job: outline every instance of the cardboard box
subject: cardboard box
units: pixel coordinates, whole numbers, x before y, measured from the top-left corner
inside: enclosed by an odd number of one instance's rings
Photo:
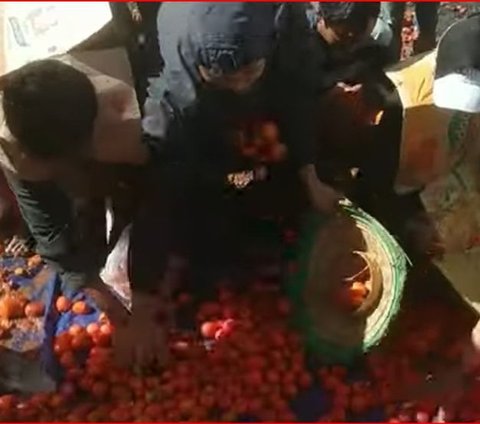
[[[0,75],[3,75],[33,60],[45,58],[65,53],[103,28],[112,18],[109,2],[0,2]]]

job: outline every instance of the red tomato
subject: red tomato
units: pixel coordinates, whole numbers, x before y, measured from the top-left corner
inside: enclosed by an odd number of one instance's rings
[[[58,393],[53,393],[55,394],[52,394],[49,400],[49,406],[54,410],[59,408],[65,405],[66,403],[66,399],[63,395]]]
[[[77,301],[73,303],[72,307],[72,311],[74,314],[81,315],[86,315],[90,313],[91,309],[89,305],[84,301]]]
[[[131,416],[130,412],[125,408],[119,407],[117,408],[112,410],[109,415],[110,420],[114,422],[126,422],[130,420]]]
[[[11,395],[2,395],[4,396],[0,396],[0,412],[5,411],[10,411],[16,404],[16,400],[15,396]]]
[[[74,324],[69,327],[68,332],[72,337],[74,337],[85,333],[85,329],[80,325],[78,324]]]
[[[67,351],[71,349],[71,340],[70,336],[66,333],[63,334],[59,336],[57,336],[54,342],[53,350],[57,355],[61,355]]]
[[[216,332],[221,329],[222,323],[219,321],[208,321],[204,323],[203,323],[201,327],[201,333],[203,337],[211,339],[215,338]]]
[[[72,303],[67,297],[63,296],[59,296],[56,301],[55,305],[58,312],[63,313],[67,312],[70,310]]]
[[[71,344],[72,349],[75,351],[87,349],[91,346],[92,342],[90,337],[89,335],[85,333],[86,334],[80,334],[74,337],[73,338]]]
[[[108,335],[103,333],[99,333],[93,336],[93,342],[96,346],[103,347],[109,347],[111,344],[111,337]]]
[[[110,336],[113,334],[114,328],[113,330],[113,325],[109,323],[105,323],[100,326],[100,333],[106,335]]]
[[[102,400],[106,398],[109,390],[108,384],[103,381],[95,381],[97,382],[93,383],[90,390],[92,395],[95,399]]]
[[[87,333],[91,336],[92,336],[99,332],[100,328],[100,326],[99,324],[94,322],[87,325],[86,330]]]
[[[67,351],[62,354],[59,359],[60,364],[66,369],[73,368],[76,366],[76,360],[74,355],[71,351]]]
[[[97,346],[93,346],[95,347],[92,347],[89,354],[90,358],[99,358],[97,359],[104,360],[109,359],[112,355],[112,349]]]
[[[45,306],[43,302],[39,301],[33,301],[28,303],[25,307],[25,316],[30,318],[41,317],[45,312]]]

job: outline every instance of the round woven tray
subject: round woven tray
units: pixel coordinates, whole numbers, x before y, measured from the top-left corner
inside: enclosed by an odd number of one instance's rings
[[[398,311],[408,267],[408,258],[393,237],[373,218],[361,210],[350,205],[344,205],[344,216],[328,219],[322,218],[316,215],[311,215],[306,219],[301,238],[292,255],[297,263],[296,271],[290,276],[286,289],[295,306],[295,320],[305,337],[307,348],[317,354],[323,362],[348,363],[377,344],[387,332],[389,324]],[[366,300],[360,311],[348,313],[337,306],[330,295],[332,284],[336,284],[350,272],[340,265],[345,263],[344,258],[356,251],[360,253],[370,265],[371,282],[376,288],[374,297]]]

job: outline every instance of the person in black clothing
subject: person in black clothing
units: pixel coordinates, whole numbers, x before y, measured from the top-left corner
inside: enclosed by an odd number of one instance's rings
[[[326,4],[321,18],[315,13],[317,25],[312,26],[304,3],[167,3],[159,9],[157,25],[163,68],[160,76],[151,80],[144,109],[143,130],[154,159],[151,164],[147,199],[132,226],[130,252],[130,274],[133,290],[133,311],[127,327],[122,329],[117,348],[127,363],[134,354],[131,346],[137,346],[141,360],[159,356],[159,351],[152,343],[159,331],[151,319],[158,305],[156,297],[151,294],[160,291],[170,253],[179,253],[190,260],[192,270],[200,269],[200,278],[211,281],[227,272],[238,253],[243,227],[237,226],[243,207],[250,195],[257,190],[270,196],[265,188],[275,181],[289,193],[305,192],[316,209],[329,214],[336,210],[341,195],[318,178],[315,166],[315,126],[314,103],[319,94],[337,82],[332,75],[327,86],[323,86],[322,72],[327,72],[330,45],[338,45],[345,49],[369,32],[370,21],[375,22],[378,7],[350,3]],[[272,120],[278,124],[280,139],[288,148],[288,161],[277,167],[262,167],[256,160],[248,160],[239,153],[230,136],[240,123],[258,120]],[[229,185],[229,176],[239,173],[253,175],[253,183],[243,191]],[[291,198],[284,198],[286,203],[295,203]]]

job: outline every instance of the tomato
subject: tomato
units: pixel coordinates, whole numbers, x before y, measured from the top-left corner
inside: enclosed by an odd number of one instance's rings
[[[368,289],[365,284],[359,281],[355,281],[351,286],[349,289],[350,293],[351,293],[352,297],[366,297],[368,293]]]
[[[25,307],[25,316],[30,317],[28,318],[42,317],[45,312],[45,306],[43,302],[39,301],[33,301],[28,303]]]
[[[36,393],[30,397],[29,402],[32,406],[37,407],[45,407],[47,404],[49,400],[49,394],[45,393]]]
[[[15,396],[13,395],[2,395],[4,396],[0,396],[0,412],[5,411],[9,411],[13,409],[16,404],[17,400]]]
[[[130,411],[126,408],[118,407],[110,412],[109,417],[111,421],[118,422],[125,422],[130,421],[132,417]]]
[[[92,339],[93,339],[93,343],[97,346],[106,348],[110,346],[111,344],[111,337],[108,335],[103,333],[99,333],[95,335],[94,335]]]
[[[208,321],[204,323],[203,323],[201,327],[201,332],[202,336],[206,338],[211,339],[215,338],[217,331],[221,329],[222,323],[219,321]]]
[[[112,355],[112,349],[97,346],[93,346],[95,347],[92,347],[89,354],[90,358],[97,358],[101,360],[105,360],[110,358]]]
[[[56,301],[55,303],[57,311],[61,313],[65,313],[69,311],[71,307],[72,303],[67,297],[63,296],[59,296]]]
[[[84,375],[84,370],[79,368],[71,368],[66,371],[66,380],[69,381],[77,381],[80,377]]]
[[[89,392],[90,392],[91,388],[95,381],[93,377],[89,375],[85,375],[85,374],[79,379],[78,383],[78,387],[84,391]]]
[[[273,144],[279,143],[279,139],[280,135],[279,130],[277,126],[274,122],[268,121],[260,125],[259,134],[266,143]]]
[[[59,408],[65,405],[67,401],[65,397],[61,394],[57,393],[55,393],[51,395],[48,403],[50,408],[54,410]]]
[[[308,372],[305,371],[301,373],[298,380],[298,383],[301,388],[305,389],[311,386],[313,382],[313,380],[311,376]]]
[[[121,386],[112,386],[110,392],[111,390],[111,395],[114,400],[121,402],[127,402],[131,401],[132,397],[131,389],[130,391],[127,387]]]
[[[60,364],[66,369],[73,368],[76,366],[76,360],[74,355],[71,351],[67,351],[60,355],[59,360]]]
[[[72,307],[72,311],[74,314],[81,315],[86,315],[90,313],[91,309],[89,305],[84,301],[77,301],[73,303]]]
[[[67,333],[73,337],[75,337],[80,335],[84,335],[86,333],[85,328],[78,324],[72,324],[69,328]]]
[[[86,330],[87,333],[91,336],[95,335],[96,334],[100,331],[100,326],[99,324],[94,322],[87,325]]]
[[[108,323],[105,323],[100,326],[100,333],[105,335],[110,336],[113,334],[114,329],[112,324]]]
[[[61,395],[66,399],[71,398],[75,395],[76,391],[75,385],[70,382],[65,382],[60,385],[60,386],[58,390]]]
[[[253,387],[263,384],[264,381],[262,373],[258,371],[249,371],[245,376],[245,382],[249,385]]]
[[[71,350],[71,340],[70,336],[66,333],[63,334],[59,336],[57,336],[54,342],[53,348],[54,352],[58,355],[61,355],[67,351]]]
[[[365,396],[361,394],[357,394],[359,395],[353,395],[350,401],[350,408],[354,413],[358,414],[364,412],[368,407],[368,402]]]
[[[106,372],[106,368],[104,364],[100,363],[94,363],[88,365],[87,374],[88,375],[92,377],[99,378],[105,376]]]
[[[74,351],[83,350],[90,348],[92,341],[89,335],[85,333],[86,334],[79,334],[73,337],[72,339],[71,346]]]
[[[15,293],[9,293],[0,298],[0,318],[7,320],[22,318],[25,316],[24,311],[26,300],[20,296]]]
[[[18,420],[28,421],[32,421],[36,415],[36,411],[35,410],[29,403],[25,402],[21,402],[17,404],[16,409],[16,416]]]
[[[161,404],[149,404],[151,405],[147,405],[144,411],[145,415],[152,420],[158,420],[158,418],[162,416],[163,410]]]
[[[106,398],[108,394],[109,388],[107,383],[103,381],[95,381],[91,386],[90,391],[92,395],[95,399],[102,400]]]

